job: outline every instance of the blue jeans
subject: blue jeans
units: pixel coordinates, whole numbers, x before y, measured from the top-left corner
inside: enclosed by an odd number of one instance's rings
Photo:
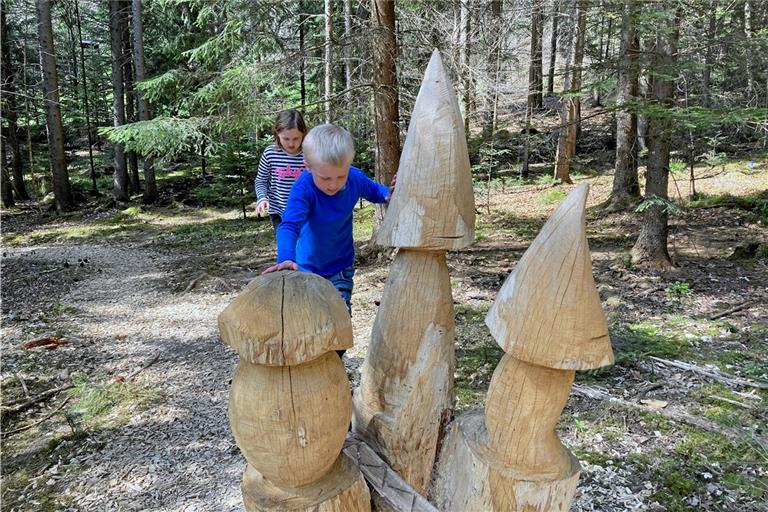
[[[334,274],[323,277],[332,283],[344,300],[351,317],[351,296],[353,288],[353,281],[355,270],[353,265],[349,265],[349,266]]]

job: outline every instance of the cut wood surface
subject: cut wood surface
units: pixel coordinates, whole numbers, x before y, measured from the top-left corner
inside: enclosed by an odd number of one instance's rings
[[[363,476],[357,466],[346,456],[342,454],[334,461],[329,472],[319,480],[298,488],[283,489],[274,485],[251,466],[247,464],[243,477],[242,492],[246,512],[304,511],[321,512],[365,512],[371,510],[371,497]]]
[[[486,323],[497,341],[504,351],[518,359],[534,364],[551,368],[578,370],[590,369],[612,364],[614,360],[607,328],[607,324],[592,274],[591,259],[586,237],[584,212],[589,185],[583,184],[574,189],[552,215],[502,286],[486,318]]]
[[[448,271],[444,252],[414,251],[400,249],[393,261],[374,324],[368,352],[361,370],[361,385],[355,392],[353,430],[364,438],[417,492],[425,492],[435,458],[442,420],[450,416],[453,400],[454,328],[453,304]]]
[[[430,501],[440,510],[446,512],[487,511],[564,512],[568,510],[577,485],[580,469],[578,461],[569,453],[568,468],[560,479],[531,477],[527,474],[507,465],[488,449],[488,433],[485,427],[483,411],[473,411],[460,416],[451,425],[441,450],[439,461],[429,495]]]
[[[333,285],[325,279],[315,274],[303,272],[284,271],[256,277],[219,316],[219,328],[222,339],[239,353],[241,358],[254,363],[277,366],[293,365],[312,360],[330,351],[352,348],[353,344],[351,323],[346,306]]]
[[[485,422],[488,432],[488,448],[506,467],[513,468],[531,478],[559,479],[571,473],[571,455],[562,444],[555,431],[555,426],[568,399],[575,372],[571,370],[557,370],[529,364],[505,354],[497,367],[490,384],[486,404]]]
[[[436,508],[423,496],[414,489],[404,480],[365,443],[363,439],[352,432],[347,435],[343,451],[345,455],[356,464],[368,482],[385,503],[387,508],[400,512],[439,512]]]
[[[232,381],[229,412],[232,430],[237,444],[251,466],[276,485],[293,487],[305,485],[317,480],[328,472],[341,451],[351,416],[351,399],[347,377],[342,363],[336,352],[330,352],[321,357],[300,365],[285,367],[272,367],[253,364],[241,359]]]
[[[454,89],[443,65],[439,52],[435,49],[430,60],[414,106],[399,165],[396,186],[385,217],[375,237],[376,243],[386,246],[451,250],[465,247],[473,242],[475,222],[474,196],[471,171],[462,117]]]

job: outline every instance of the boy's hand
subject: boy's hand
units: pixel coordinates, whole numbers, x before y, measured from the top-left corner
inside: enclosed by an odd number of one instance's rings
[[[392,179],[389,189],[389,195],[384,199],[388,202],[391,198],[392,194],[393,194],[397,179],[397,174],[395,174]]]
[[[256,215],[259,216],[266,212],[268,212],[269,208],[269,201],[265,200],[256,205],[255,210]]]
[[[291,270],[298,271],[298,266],[294,261],[287,260],[280,263],[269,267],[260,274],[263,275],[283,270]]]

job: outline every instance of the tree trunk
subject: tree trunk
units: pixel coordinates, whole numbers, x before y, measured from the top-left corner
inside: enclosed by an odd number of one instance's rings
[[[351,34],[352,30],[351,7],[351,0],[344,0],[344,36],[345,40],[344,43],[345,63],[344,67],[345,77],[345,86],[346,90],[350,90],[352,86],[352,75],[351,52]]]
[[[621,49],[621,57],[619,61],[616,105],[619,109],[616,115],[616,147],[615,170],[612,192],[606,208],[611,211],[625,210],[636,204],[640,196],[637,167],[637,116],[634,103],[638,98],[638,40],[635,27],[639,13],[637,0],[625,0],[622,18]]]
[[[37,0],[36,5],[38,21],[38,33],[40,44],[40,54],[43,77],[44,98],[50,162],[53,178],[53,187],[56,210],[61,212],[74,206],[74,201],[68,176],[64,148],[64,136],[61,118],[58,80],[51,17],[51,3],[47,0]]]
[[[466,137],[469,141],[470,134],[471,98],[472,80],[470,63],[471,57],[471,0],[460,0],[460,74],[463,86],[464,126]]]
[[[141,0],[132,0],[133,44],[133,55],[136,81],[143,81],[145,77],[143,35],[143,26],[141,18]],[[152,158],[144,156],[143,165],[145,184],[144,182],[145,189],[143,195],[143,202],[147,204],[151,204],[157,201],[158,196],[154,166]],[[139,121],[149,121],[151,117],[148,104],[143,91],[137,90],[137,100],[139,116]]]
[[[556,0],[553,2],[552,23],[550,46],[550,54],[548,78],[547,92],[547,96],[552,96],[554,91],[554,78],[557,50],[558,27],[559,15],[558,10],[560,1]]]
[[[121,31],[122,5],[121,0],[109,0],[109,19],[112,67],[111,77],[113,96],[113,125],[117,127],[125,124],[125,115],[122,56],[122,35]],[[113,183],[113,190],[114,198],[118,201],[128,201],[128,176],[126,164],[126,158],[123,144],[114,143],[115,159],[115,169]]]
[[[530,112],[540,109],[542,105],[542,78],[543,74],[542,67],[542,47],[543,25],[543,9],[542,0],[534,0],[532,5],[531,20],[530,62],[529,69],[527,107]]]
[[[80,15],[79,11],[78,2],[74,2],[75,14],[78,37],[83,90],[83,105],[86,123],[90,169],[90,175],[92,183],[92,193],[98,194],[93,156],[93,137],[90,120],[89,103],[88,97],[87,78],[85,70],[85,64],[81,25]]]
[[[398,169],[400,156],[398,87],[396,71],[396,56],[397,48],[395,28],[395,13],[394,2],[387,0],[371,0],[372,29],[372,43],[374,70],[373,82],[374,102],[374,119],[376,147],[375,154],[375,178],[380,183],[389,184]],[[375,219],[376,228],[380,225],[386,210],[383,205],[377,205]]]
[[[333,0],[325,0],[325,32],[324,53],[325,73],[324,77],[325,113],[325,122],[328,123],[332,122],[333,116],[332,102],[333,86],[333,64],[332,60],[333,56],[332,48],[333,38]]]
[[[500,30],[502,21],[501,17],[503,5],[503,0],[492,0],[491,5],[491,30],[495,37],[486,62],[486,73],[489,78],[489,82],[492,81],[485,103],[483,119],[482,139],[487,139],[495,132],[496,112],[499,85],[501,48],[504,40],[504,36]]]
[[[123,71],[125,90],[126,122],[129,124],[136,122],[136,108],[134,78],[131,44],[131,34],[129,28],[131,21],[131,6],[128,4],[122,8],[121,25],[123,56]],[[132,194],[137,194],[141,191],[138,167],[138,158],[135,151],[127,151],[126,156],[129,172],[130,188]]]
[[[662,269],[667,269],[673,265],[667,249],[668,229],[668,214],[667,210],[670,151],[673,125],[671,119],[666,112],[661,112],[649,118],[648,137],[648,146],[649,152],[646,179],[645,201],[656,201],[648,205],[644,211],[643,224],[637,240],[631,251],[633,265]],[[673,103],[675,81],[669,77],[676,76],[677,72],[674,68],[682,13],[679,7],[675,14],[672,26],[663,27],[657,32],[652,67],[658,74],[652,80],[652,99],[659,106],[669,109]]]
[[[0,203],[2,207],[6,208],[14,206],[15,204],[11,181],[7,168],[6,141],[1,139],[0,140],[0,168],[1,173],[0,178]]]
[[[705,59],[702,80],[702,106],[706,107],[710,107],[710,92],[711,74],[714,63],[714,53],[717,24],[717,6],[718,0],[711,0],[709,20],[707,35],[707,45],[705,53]]]
[[[14,75],[11,58],[11,50],[8,35],[8,29],[6,21],[6,4],[4,3],[0,8],[2,39],[2,81],[3,97],[5,104],[2,115],[8,120],[8,128],[7,143],[10,147],[12,159],[11,164],[11,170],[13,177],[13,187],[19,200],[26,200],[30,198],[25,185],[23,173],[23,164],[18,136],[18,117],[16,101],[16,89],[14,81]]]
[[[305,7],[304,0],[299,0],[298,6],[299,14],[298,12],[299,22],[299,42],[300,64],[300,87],[301,107],[304,108],[306,104],[306,66],[305,43],[305,24],[307,17],[305,13]]]
[[[570,73],[566,72],[566,84],[565,91],[572,94],[563,99],[563,104],[560,110],[562,126],[559,138],[554,178],[562,183],[572,183],[570,176],[570,169],[571,159],[575,155],[579,117],[580,99],[576,96],[572,96],[581,88],[581,78],[586,26],[586,10],[587,4],[585,0],[577,0],[575,4],[576,14],[576,24],[574,38],[572,45],[573,62]]]

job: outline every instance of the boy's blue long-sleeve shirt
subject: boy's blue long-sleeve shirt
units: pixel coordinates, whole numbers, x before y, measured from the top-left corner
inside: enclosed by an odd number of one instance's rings
[[[332,275],[352,264],[355,259],[352,226],[353,209],[361,197],[373,203],[384,203],[389,193],[389,188],[377,183],[366,176],[358,169],[350,166],[348,179],[344,187],[331,197],[316,187],[310,172],[304,172],[296,181],[290,193],[280,226],[277,231],[278,263],[290,260],[297,263],[300,271],[307,271],[324,276]]]

